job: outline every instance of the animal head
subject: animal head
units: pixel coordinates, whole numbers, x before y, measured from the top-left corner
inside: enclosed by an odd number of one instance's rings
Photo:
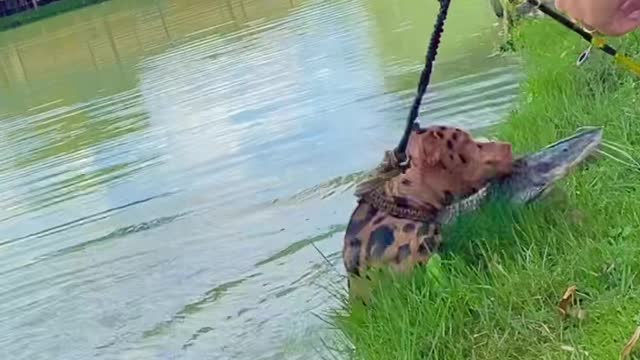
[[[491,141],[481,142],[473,139],[470,133],[454,127],[442,126],[434,126],[423,129],[416,129],[411,135],[407,151],[410,158],[412,177],[420,183],[428,186],[434,190],[445,193],[444,202],[451,202],[450,195],[457,196],[464,196],[476,191],[488,183],[492,178],[509,174],[512,169],[513,159],[511,145],[507,143]]]

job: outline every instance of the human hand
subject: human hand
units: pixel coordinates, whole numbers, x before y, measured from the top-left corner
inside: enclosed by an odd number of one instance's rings
[[[557,8],[564,12],[590,30],[595,30],[605,35],[614,36],[620,36],[632,31],[640,26],[640,0],[555,0]]]

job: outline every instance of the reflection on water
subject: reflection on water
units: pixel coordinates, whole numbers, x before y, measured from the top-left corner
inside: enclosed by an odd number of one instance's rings
[[[354,203],[351,191],[364,170],[371,168],[398,139],[414,92],[438,2],[365,0],[271,0],[114,0],[0,34],[0,191],[0,356],[13,359],[90,358],[236,358],[269,359],[317,357],[325,325],[313,315],[336,304],[327,289],[344,287],[340,255],[342,230]],[[453,5],[431,87],[422,110],[421,121],[455,124],[480,130],[500,121],[516,91],[517,75],[514,61],[493,55],[495,31],[489,5],[468,0]],[[317,246],[334,266],[329,266],[312,245]]]

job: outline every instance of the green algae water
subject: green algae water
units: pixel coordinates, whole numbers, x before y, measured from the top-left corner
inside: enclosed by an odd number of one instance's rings
[[[352,189],[361,172],[378,164],[384,150],[393,147],[399,138],[415,89],[438,5],[436,1],[331,0],[145,0],[137,1],[113,0],[0,33],[0,239],[0,358],[7,359],[307,359],[322,358],[322,340],[333,333],[315,315],[338,305],[326,288],[345,287],[340,256],[343,229],[354,204]],[[517,91],[518,69],[514,61],[494,54],[499,31],[488,3],[466,0],[453,3],[431,85],[419,121],[451,124],[479,130],[501,122]],[[329,266],[312,245],[317,246],[334,266]]]

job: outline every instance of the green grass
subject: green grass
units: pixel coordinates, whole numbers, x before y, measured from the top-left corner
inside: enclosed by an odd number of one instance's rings
[[[441,263],[428,267],[437,271],[421,270],[408,277],[382,281],[374,290],[374,303],[367,309],[344,302],[344,309],[330,316],[338,331],[338,349],[357,359],[616,359],[640,322],[640,169],[603,156],[561,182],[551,197],[527,208],[511,208],[499,203],[491,204],[485,211],[462,218],[444,231],[446,245],[441,254]],[[555,23],[537,20],[524,23],[515,30],[513,40],[527,76],[522,85],[520,98],[504,125],[497,129],[497,137],[512,142],[517,153],[532,151],[573,133],[582,126],[603,126],[605,142],[614,142],[635,159],[640,155],[640,78],[615,66],[610,57],[596,52],[582,68],[575,65],[576,56],[587,46],[583,40]],[[574,284],[578,289],[578,307],[586,311],[586,319],[561,318],[557,309],[559,301],[566,289]],[[618,49],[640,59],[640,37],[633,33],[615,44]],[[640,359],[640,348],[634,355]]]
[[[30,10],[17,13],[7,17],[0,18],[0,31],[4,31],[51,17],[77,9],[91,5],[101,3],[109,0],[62,0],[57,2],[56,2],[39,7],[37,10]]]

